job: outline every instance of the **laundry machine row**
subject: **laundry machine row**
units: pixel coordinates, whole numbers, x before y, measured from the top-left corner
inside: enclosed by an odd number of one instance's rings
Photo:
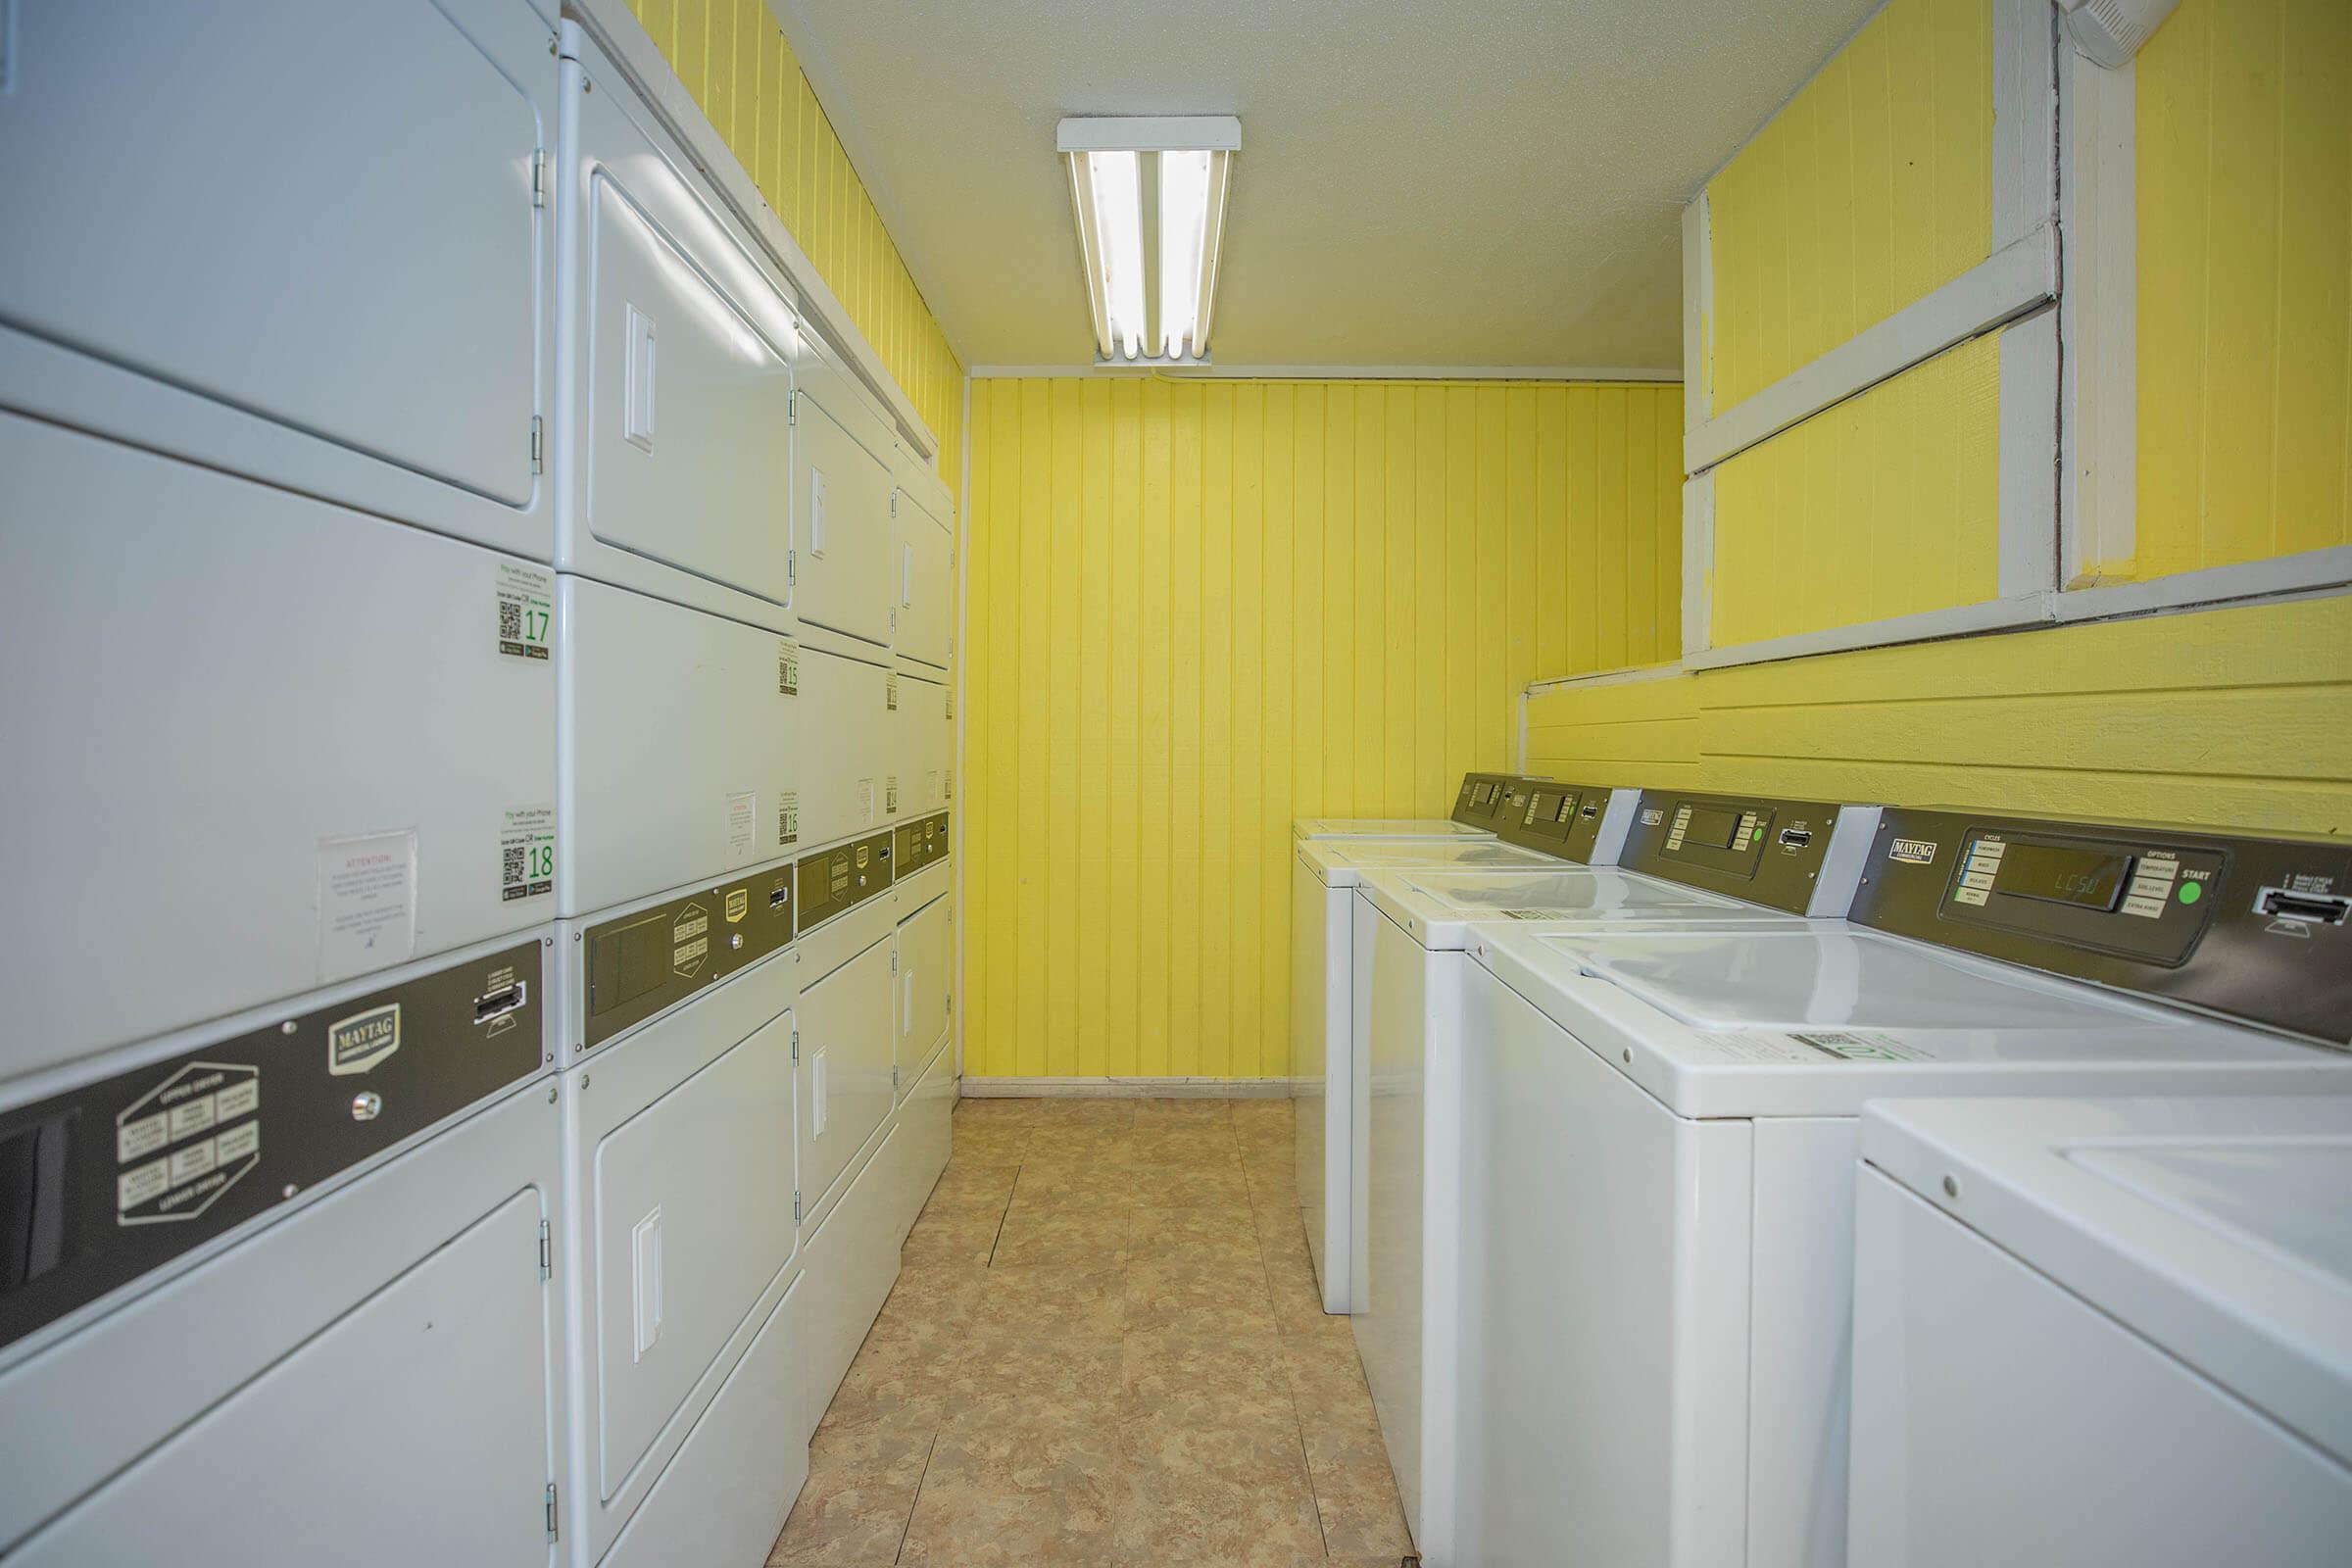
[[[0,1051],[0,1081],[275,1000],[899,821],[945,805],[953,548],[951,497],[800,316],[790,289],[593,46],[539,0],[409,0],[331,20],[289,2],[172,9],[33,0],[11,11],[10,90],[0,101],[0,190],[24,221],[0,284],[0,441],[24,525],[8,531],[0,653],[44,674],[0,698],[16,749],[0,981],[23,1010]],[[843,715],[850,744],[799,750],[841,770],[794,784],[780,759],[790,728],[732,738],[690,820],[616,825],[600,787],[633,761],[617,733],[582,734],[592,766],[559,781],[558,694],[644,725],[668,702],[751,701],[704,675],[749,681],[758,633],[807,637],[814,723]],[[175,171],[136,152],[169,141]],[[103,945],[59,938],[104,925]],[[287,122],[333,129],[289,139]]]
[[[0,1043],[1,1552],[28,1560],[537,1560],[660,1559],[789,1505],[787,1461],[737,1484],[789,1401],[724,1391],[833,1386],[785,1307],[798,1298],[853,1348],[945,1152],[955,1081],[946,1024],[953,508],[674,143],[583,36],[538,0],[412,0],[331,18],[286,2],[172,9],[33,0],[12,9],[0,183],[26,238],[0,278],[0,454],[26,521],[0,538],[0,653],[40,675],[0,697],[14,751],[0,981],[15,1010]],[[779,1220],[804,1156],[839,1165],[816,1210]],[[659,1186],[671,1165],[678,1195],[632,1215],[625,1272],[602,1226]],[[822,1022],[813,1094],[790,1047],[804,1016]],[[828,1318],[821,1255],[863,1284]]]
[[[1430,1279],[1460,1282],[1430,1350],[1442,1369],[1421,1386],[1457,1434],[1452,1472],[1422,1488],[1453,1501],[1434,1562],[1560,1556],[1668,1564],[2204,1560],[2131,1549],[2152,1538],[2121,1515],[2199,1497],[2244,1527],[2236,1542],[2298,1541],[2347,1494],[2340,1480],[2300,1517],[2250,1518],[2231,1477],[2281,1474],[2214,1426],[2210,1467],[2178,1448],[2188,1428],[2120,1430],[2115,1417],[2147,1392],[2095,1381],[2144,1353],[2061,1333],[2069,1309],[2026,1291],[1943,1217],[1980,1225],[2084,1291],[2117,1278],[2010,1195],[2036,1182],[2134,1188],[2161,1207],[2260,1230],[2266,1219],[2228,1196],[2249,1152],[2181,1159],[2162,1151],[2164,1111],[2130,1152],[2081,1147],[2078,1179],[2041,1154],[1985,1165],[1887,1137],[1860,1148],[1886,1179],[1857,1166],[1857,1131],[1868,1102],[1903,1102],[1887,1127],[1942,1128],[1938,1100],[2050,1096],[2264,1097],[2352,1094],[2352,982],[2342,911],[2352,859],[2341,845],[1972,813],[1889,808],[1869,832],[1848,919],[1599,929],[1498,921],[1473,927],[1448,1103],[1428,1134],[1456,1148],[1457,1198],[1426,1210]],[[2064,1124],[2024,1104],[1973,1113],[1980,1127]],[[2047,1382],[2016,1415],[1957,1397]],[[1714,818],[1692,815],[1684,838],[1716,857]],[[2156,1458],[2195,1471],[2172,1488]],[[2292,1181],[2339,1167],[2323,1153]],[[2067,1456],[2092,1431],[2103,1453]],[[2133,1454],[2152,1465],[2125,1487]]]
[[[1617,867],[1552,862],[1523,869],[1371,868],[1354,892],[1351,1054],[1366,1079],[1363,1253],[1350,1322],[1415,1544],[1434,1565],[1482,1560],[1460,1548],[1464,1447],[1471,1438],[1460,1393],[1458,1351],[1465,1315],[1477,1309],[1481,1278],[1456,1255],[1465,1217],[1481,1199],[1474,1135],[1464,1130],[1464,1098],[1476,1084],[1467,1071],[1484,1029],[1465,1015],[1475,950],[1489,932],[1796,928],[1844,912],[1880,814],[1875,807],[1649,790],[1635,803],[1603,802],[1587,829],[1585,793],[1544,781],[1505,781],[1499,793],[1523,834],[1543,815],[1580,835],[1612,821],[1627,824]],[[1507,1189],[1516,1193],[1564,1191],[1538,1186]]]
[[[1354,962],[1353,891],[1371,870],[1404,867],[1481,872],[1615,861],[1639,793],[1574,786],[1537,778],[1471,773],[1465,775],[1450,819],[1302,819],[1295,826],[1293,1023],[1295,1173],[1312,1263],[1326,1311],[1345,1314],[1365,1293],[1362,1245],[1369,1177],[1369,1086],[1366,1065],[1353,1052]]]

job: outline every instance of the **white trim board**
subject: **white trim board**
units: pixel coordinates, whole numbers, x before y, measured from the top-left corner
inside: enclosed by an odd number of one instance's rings
[[[1188,1077],[1127,1078],[1097,1077],[964,1077],[960,1083],[961,1098],[1170,1099],[1291,1099],[1295,1080],[1290,1078],[1235,1079]]]
[[[760,244],[799,296],[793,303],[812,327],[837,350],[860,382],[879,400],[901,431],[926,461],[936,459],[943,445],[884,366],[879,355],[773,210],[624,0],[566,0],[564,13],[590,35],[666,130],[680,143],[722,202]]]
[[[1747,398],[1685,432],[1685,472],[1699,473],[1973,337],[2042,308],[2059,295],[2058,245],[2055,225],[2045,222],[1954,279]]]
[[[1690,669],[1711,669],[1940,639],[2046,623],[2053,619],[2051,592],[2037,591],[2017,596],[1763,640],[1729,648],[1703,650],[1685,656]]]
[[[2055,619],[2072,622],[2174,611],[2211,608],[2235,601],[2328,592],[2352,585],[2352,545],[2330,547],[2259,561],[2205,567],[2135,582],[2117,582],[2070,589],[2054,597]]]
[[[961,382],[960,458],[955,564],[956,628],[950,654],[955,706],[953,744],[954,769],[948,801],[952,815],[953,847],[958,847],[970,815],[964,802],[970,774],[966,764],[967,684],[969,599],[968,583],[971,549],[971,379],[967,374]],[[950,918],[954,939],[951,1004],[956,1069],[959,1080],[964,1070],[964,1009],[957,1004],[966,995],[966,924],[963,919],[966,855],[955,854],[954,885]]]
[[[1672,678],[1687,673],[1687,665],[1680,660],[1669,662],[1579,675],[1539,679],[1529,682],[1524,694],[1532,696],[1556,691],[1640,684]]]
[[[1669,385],[1682,381],[1681,368],[1496,366],[1203,366],[1182,368],[1154,367],[1148,370],[1090,365],[992,365],[971,367],[967,373],[976,379],[1071,378],[1127,379],[1149,372],[1169,380],[1346,380],[1621,382]]]
[[[2100,564],[2132,561],[2136,551],[2136,62],[2108,71],[2068,47],[2062,73],[2063,224],[2067,240],[2068,278],[2061,304],[2065,368],[2060,542],[2061,580],[2068,588],[2094,587]]]

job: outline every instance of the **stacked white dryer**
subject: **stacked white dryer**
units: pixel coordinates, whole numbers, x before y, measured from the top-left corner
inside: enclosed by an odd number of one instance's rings
[[[563,1311],[543,1262],[561,1208],[550,958],[558,897],[553,534],[546,471],[554,237],[534,177],[555,144],[554,11],[520,0],[340,8],[25,1],[11,9],[0,171],[11,234],[0,269],[0,653],[13,672],[0,701],[8,750],[0,934],[0,1554],[13,1562],[548,1562],[563,1406]]]
[[[555,455],[561,942],[566,973],[562,1041],[568,1229],[558,1251],[572,1330],[570,1473],[560,1513],[566,1558],[580,1564],[749,1559],[770,1542],[807,1468],[795,1404],[793,1307],[803,1269],[795,1196],[798,1102],[793,808],[809,749],[802,701],[794,694],[789,440],[797,366],[809,350],[785,282],[709,194],[690,160],[573,24],[563,28],[556,203],[561,328]]]
[[[808,1440],[897,1272],[899,1245],[946,1158],[954,1081],[945,1040],[946,704],[946,637],[925,638],[947,602],[946,494],[798,310],[791,288],[589,36],[569,22],[562,28],[559,303],[564,328],[557,430],[557,661],[561,682],[561,947],[567,966],[562,1074],[571,1222],[561,1255],[573,1326],[571,1481],[562,1508],[568,1558],[579,1565],[758,1560],[806,1478]],[[912,825],[903,777],[942,811]],[[901,718],[929,710],[938,733]]]

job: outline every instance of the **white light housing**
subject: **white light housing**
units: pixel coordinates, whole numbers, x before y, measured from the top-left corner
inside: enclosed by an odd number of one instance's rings
[[[1067,166],[1099,356],[1106,364],[1200,363],[1206,359],[1231,161],[1240,148],[1240,123],[1232,117],[1100,117],[1064,119],[1056,142]],[[1146,319],[1147,301],[1155,304],[1154,319]]]
[[[2180,0],[2058,0],[2069,34],[2078,50],[2103,68],[2119,69],[2130,61],[2176,8]]]

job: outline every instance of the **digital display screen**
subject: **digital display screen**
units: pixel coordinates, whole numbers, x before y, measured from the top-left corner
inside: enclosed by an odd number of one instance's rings
[[[2050,845],[2010,842],[1994,876],[1994,891],[2013,896],[2105,910],[2115,908],[2133,862],[2131,856]]]
[[[1474,806],[1484,807],[1494,799],[1497,787],[1494,783],[1482,781],[1474,786],[1472,797]]]
[[[1691,807],[1683,829],[1686,843],[1718,849],[1733,848],[1740,833],[1741,814],[1735,810],[1698,807]]]

